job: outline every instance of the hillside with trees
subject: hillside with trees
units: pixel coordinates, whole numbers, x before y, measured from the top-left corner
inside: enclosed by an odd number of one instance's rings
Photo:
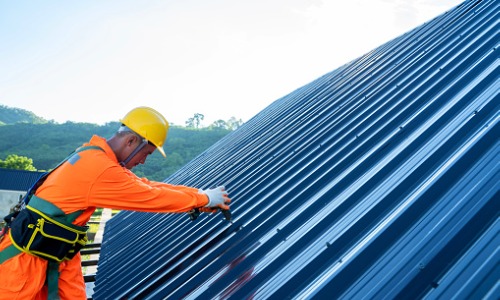
[[[0,137],[0,161],[5,162],[13,157],[31,159],[35,168],[41,171],[46,171],[51,169],[70,154],[73,150],[85,143],[95,134],[107,138],[111,137],[121,124],[117,122],[111,122],[104,125],[99,125],[88,123],[79,123],[69,122],[58,124],[51,121],[43,123],[33,114],[36,123],[25,122],[25,117],[31,114],[20,116],[20,118],[0,116]],[[167,160],[156,151],[147,159],[146,164],[138,166],[132,170],[140,177],[146,177],[152,180],[161,181],[176,171],[230,132],[224,121],[219,121],[219,126],[214,125],[203,128],[172,126],[169,131],[165,149]],[[232,123],[232,126],[241,126],[241,122]]]
[[[33,113],[24,109],[8,107],[0,104],[0,125],[14,124],[19,123],[24,123],[41,124],[49,122],[42,118],[37,116]]]

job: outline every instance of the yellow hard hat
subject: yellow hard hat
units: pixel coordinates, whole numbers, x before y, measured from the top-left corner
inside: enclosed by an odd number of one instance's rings
[[[166,140],[169,127],[169,125],[167,121],[160,113],[153,109],[148,107],[138,107],[133,109],[128,113],[125,116],[120,122],[138,134],[157,147],[158,151],[165,157],[166,157],[163,146]]]

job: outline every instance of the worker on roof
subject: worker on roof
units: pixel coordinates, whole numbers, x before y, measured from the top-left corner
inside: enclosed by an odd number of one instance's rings
[[[138,107],[129,112],[121,121],[122,124],[114,135],[108,140],[95,135],[47,175],[33,193],[29,192],[25,200],[27,204],[12,221],[8,234],[4,235],[0,243],[0,299],[87,299],[85,285],[81,269],[81,260],[79,251],[86,241],[86,224],[97,207],[148,212],[181,213],[197,208],[205,212],[214,212],[218,209],[229,210],[230,199],[222,186],[205,190],[191,187],[171,185],[138,177],[130,170],[139,164],[144,164],[147,157],[157,149],[164,156],[163,146],[166,140],[169,125],[165,118],[156,110],[146,107]]]

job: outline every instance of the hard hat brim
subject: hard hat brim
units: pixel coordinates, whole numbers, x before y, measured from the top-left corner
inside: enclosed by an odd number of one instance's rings
[[[161,147],[157,146],[158,151],[162,154],[162,156],[166,158],[166,155],[164,150],[163,147]]]

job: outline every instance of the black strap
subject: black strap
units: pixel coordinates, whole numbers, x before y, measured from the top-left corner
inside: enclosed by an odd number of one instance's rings
[[[54,168],[50,171],[43,174],[42,175],[28,191],[22,200],[23,204],[23,209],[28,204],[32,196],[40,186],[41,186],[48,176],[51,173],[67,161],[72,157],[78,153],[83,151],[95,149],[93,150],[99,150],[104,151],[101,147],[97,146],[91,146],[93,145],[89,146],[83,146],[79,148],[74,151]]]
[[[95,146],[84,146],[77,149],[73,152],[65,159],[58,164],[55,168],[48,172],[45,172],[37,181],[28,191],[22,200],[24,209],[36,191],[46,179],[48,175],[76,154],[83,151],[92,149],[104,151],[101,147]],[[59,299],[58,295],[59,263],[50,261],[48,261],[47,273],[46,277],[48,289],[48,299]],[[0,252],[0,263],[2,263],[6,260],[22,252],[12,245],[5,249]]]

